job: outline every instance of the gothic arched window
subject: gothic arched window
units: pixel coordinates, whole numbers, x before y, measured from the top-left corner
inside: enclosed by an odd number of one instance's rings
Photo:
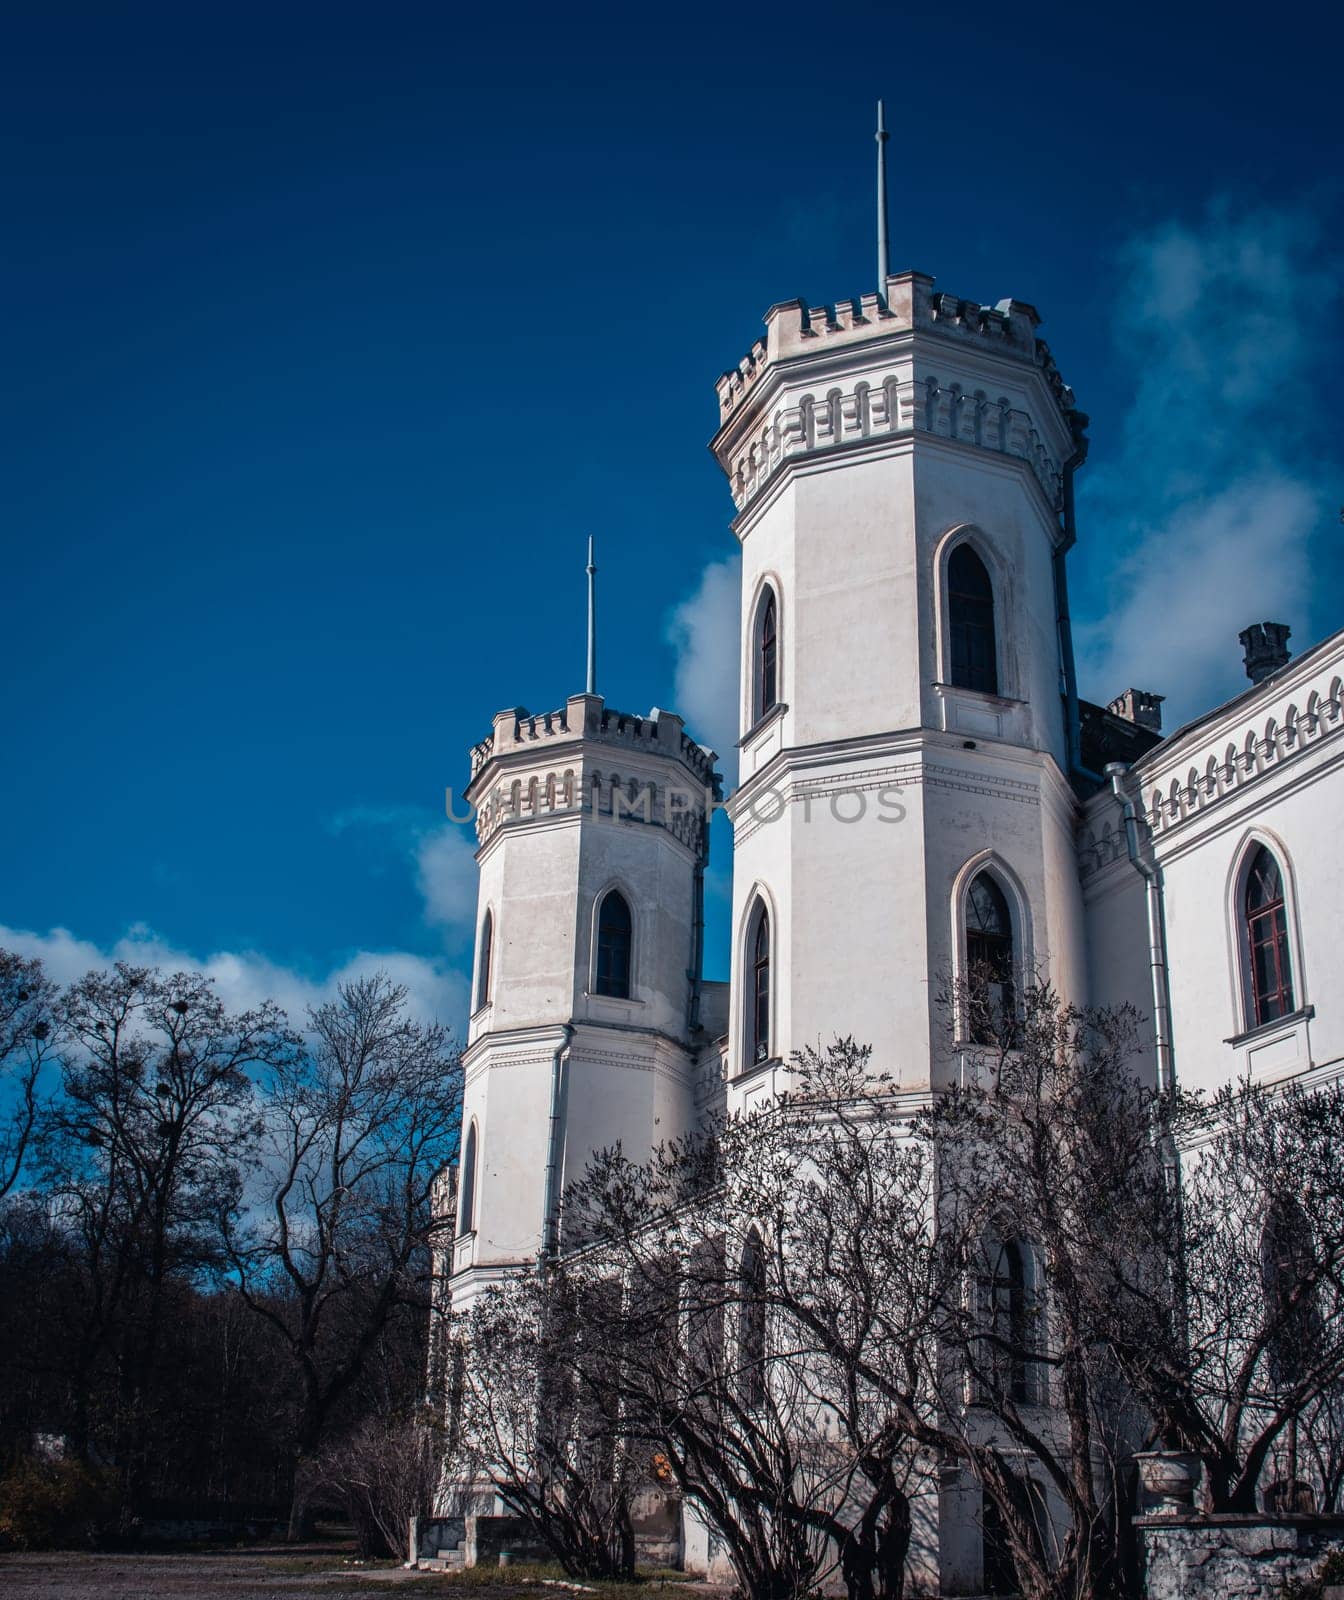
[[[750,974],[748,988],[748,1063],[755,1064],[766,1061],[771,1055],[770,1022],[770,979],[771,945],[769,914],[764,904],[758,904],[748,948]]]
[[[491,996],[493,948],[493,917],[491,911],[487,910],[481,926],[477,972],[476,1009],[480,1009],[490,1002]]]
[[[474,1119],[469,1126],[465,1147],[460,1166],[459,1236],[473,1231],[475,1223],[477,1148],[477,1127]]]
[[[755,632],[754,693],[753,720],[758,721],[778,705],[778,612],[774,590],[767,586],[760,602]]]
[[[741,1302],[739,1317],[739,1379],[741,1399],[744,1405],[755,1408],[763,1405],[766,1397],[766,1271],[763,1244],[759,1233],[754,1226],[749,1230],[744,1247],[739,1271]]]
[[[631,983],[632,915],[626,899],[618,890],[612,889],[603,898],[598,911],[595,977],[595,994],[624,999],[631,997]]]
[[[961,543],[952,551],[947,568],[949,641],[949,679],[952,686],[993,694],[998,694],[997,658],[993,590],[989,574],[982,560],[968,543]]]
[[[1000,1043],[1015,1014],[1014,985],[1014,951],[1012,925],[1007,901],[996,880],[987,872],[980,872],[971,883],[967,896],[965,949],[966,969],[964,989],[969,1034],[975,1043],[985,1044]]]
[[[1322,1275],[1314,1232],[1302,1204],[1293,1194],[1279,1193],[1270,1198],[1261,1235],[1261,1267],[1269,1374],[1274,1383],[1287,1386],[1296,1383],[1318,1357],[1323,1331],[1318,1284]]]
[[[1029,1245],[1022,1239],[1007,1239],[997,1245],[991,1285],[992,1331],[994,1336],[993,1359],[1000,1387],[1014,1402],[1023,1403],[1032,1399],[1029,1364],[1031,1341],[1031,1258]]]
[[[1287,918],[1281,870],[1272,853],[1262,844],[1256,848],[1246,871],[1243,907],[1248,983],[1247,1026],[1252,1028],[1281,1019],[1295,1010],[1288,942]]]

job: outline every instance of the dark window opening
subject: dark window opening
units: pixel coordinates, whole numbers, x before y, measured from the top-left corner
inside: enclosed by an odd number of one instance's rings
[[[1244,912],[1249,968],[1249,1026],[1259,1026],[1285,1017],[1295,1010],[1289,953],[1286,911],[1281,872],[1271,852],[1262,845],[1257,848],[1248,872],[1244,902]]]
[[[1032,1399],[1028,1358],[1031,1331],[1029,1298],[1028,1247],[1021,1240],[1008,1240],[999,1245],[991,1288],[995,1342],[994,1356],[1001,1388],[1016,1403],[1026,1403]]]
[[[964,542],[953,551],[948,563],[948,603],[950,654],[950,681],[953,686],[991,694],[998,694],[997,661],[993,591],[988,571],[972,547]]]
[[[460,1167],[461,1193],[459,1207],[459,1235],[471,1232],[475,1226],[476,1177],[477,1153],[477,1129],[474,1120],[469,1127],[466,1144]]]
[[[778,648],[776,599],[773,591],[767,590],[761,610],[757,646],[757,684],[755,716],[758,721],[778,704]]]
[[[1007,902],[999,886],[989,874],[982,872],[973,880],[968,894],[966,916],[966,974],[965,993],[969,1034],[976,1044],[992,1044],[1003,1041],[1005,1029],[1011,1029],[1015,1015],[1013,934]]]
[[[750,1231],[743,1253],[740,1271],[742,1302],[739,1320],[739,1359],[740,1391],[743,1404],[754,1409],[763,1406],[766,1398],[766,1275],[763,1248],[759,1235],[754,1228]]]
[[[599,995],[617,998],[630,998],[631,967],[632,921],[630,909],[623,895],[616,889],[606,894],[601,904],[598,917],[595,992]]]
[[[758,912],[751,952],[752,969],[749,1056],[752,1064],[766,1061],[770,1055],[770,929],[768,913],[763,905]]]
[[[488,910],[481,927],[476,1003],[477,1010],[489,1003],[491,996],[493,941],[493,916]]]

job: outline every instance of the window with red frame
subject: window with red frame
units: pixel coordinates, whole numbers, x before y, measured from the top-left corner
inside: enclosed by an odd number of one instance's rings
[[[1248,1026],[1256,1027],[1279,1020],[1295,1010],[1288,942],[1287,921],[1281,869],[1271,852],[1262,844],[1253,855],[1247,875],[1244,902],[1249,984]]]

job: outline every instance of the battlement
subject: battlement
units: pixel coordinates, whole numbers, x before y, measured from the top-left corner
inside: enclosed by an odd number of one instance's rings
[[[771,364],[809,354],[821,348],[841,347],[923,329],[963,341],[976,342],[1039,368],[1063,415],[1074,407],[1073,393],[1064,383],[1045,341],[1035,335],[1041,319],[1034,306],[1007,298],[992,307],[933,290],[934,279],[921,273],[908,272],[888,277],[885,298],[874,293],[829,305],[810,307],[802,299],[773,305],[765,315],[766,338],[756,341],[737,367],[723,374],[717,382],[721,426],[737,412]]]
[[[600,695],[573,695],[560,709],[534,714],[521,707],[496,713],[491,734],[471,749],[472,783],[493,759],[585,742],[634,751],[680,761],[706,788],[717,783],[714,752],[694,741],[686,734],[681,716],[655,707],[647,716],[624,713],[608,707]]]

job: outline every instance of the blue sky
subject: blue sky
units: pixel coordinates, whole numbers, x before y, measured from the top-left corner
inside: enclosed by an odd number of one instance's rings
[[[1260,12],[1169,8],[609,7],[284,4],[70,6],[54,0],[7,12],[0,72],[5,232],[3,425],[7,778],[0,795],[0,941],[45,953],[61,977],[112,953],[207,965],[235,1000],[270,991],[297,1008],[352,968],[380,961],[457,1022],[474,893],[468,837],[442,822],[442,796],[503,704],[554,705],[582,685],[584,538],[599,540],[603,691],[624,710],[674,704],[721,749],[731,735],[732,505],[705,443],[717,423],[712,380],[747,349],[772,301],[833,299],[872,288],[871,102],[889,105],[893,260],[968,298],[1030,300],[1093,428],[1073,573],[1084,694],[1105,699],[1132,681],[1168,695],[1169,723],[1239,689],[1238,628],[1267,616],[1290,622],[1297,648],[1344,623],[1340,438],[1338,19],[1276,28]],[[727,839],[717,840],[709,964],[721,975]]]

